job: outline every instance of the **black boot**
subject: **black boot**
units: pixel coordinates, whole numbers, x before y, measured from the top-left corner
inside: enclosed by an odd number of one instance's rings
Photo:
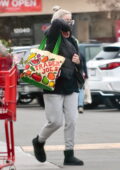
[[[84,165],[84,162],[75,157],[74,156],[74,151],[72,150],[67,150],[65,151],[64,152],[65,159],[64,160],[64,165],[78,165],[79,166]]]
[[[45,142],[41,143],[38,141],[38,136],[32,140],[34,150],[34,154],[37,160],[41,162],[45,162],[46,160],[46,156],[45,152],[44,147]]]

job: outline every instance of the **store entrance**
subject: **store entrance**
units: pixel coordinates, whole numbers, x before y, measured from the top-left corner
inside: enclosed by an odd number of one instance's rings
[[[33,31],[31,27],[20,27],[16,26],[18,27],[14,27],[11,33],[11,38],[13,46],[15,46],[17,43],[17,46],[20,46],[33,45],[34,41],[33,43]]]

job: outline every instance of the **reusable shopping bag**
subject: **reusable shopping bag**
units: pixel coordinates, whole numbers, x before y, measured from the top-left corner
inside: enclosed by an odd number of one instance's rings
[[[38,49],[31,49],[30,53],[26,61],[25,69],[21,75],[21,79],[25,82],[26,82],[41,88],[47,90],[53,91],[55,87],[55,83],[58,76],[59,71],[61,67],[65,60],[66,59],[62,56],[58,55],[59,49],[61,42],[61,37],[60,35],[56,43],[52,53],[43,49],[45,49],[45,46],[47,39],[46,37],[41,43]]]
[[[87,104],[91,104],[92,102],[91,91],[90,90],[89,83],[89,79],[87,79],[85,80],[84,93],[84,103]]]

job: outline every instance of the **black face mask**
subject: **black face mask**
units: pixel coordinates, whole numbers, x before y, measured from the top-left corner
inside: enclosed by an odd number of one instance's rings
[[[71,29],[72,31],[75,21],[73,20],[69,21],[67,21],[67,22]]]

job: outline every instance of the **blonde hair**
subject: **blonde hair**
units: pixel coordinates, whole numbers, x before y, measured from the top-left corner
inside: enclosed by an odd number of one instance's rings
[[[71,14],[71,12],[63,9],[62,10],[60,6],[54,6],[53,9],[54,12],[51,20],[51,24],[55,19],[63,18],[62,17],[67,14]]]

